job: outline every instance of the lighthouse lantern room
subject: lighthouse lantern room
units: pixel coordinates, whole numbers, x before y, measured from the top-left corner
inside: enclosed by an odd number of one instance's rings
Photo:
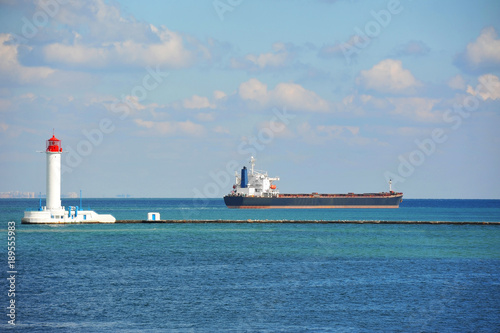
[[[56,135],[53,135],[52,138],[48,139],[46,142],[46,151],[49,152],[62,152],[61,143],[61,141],[54,136]]]

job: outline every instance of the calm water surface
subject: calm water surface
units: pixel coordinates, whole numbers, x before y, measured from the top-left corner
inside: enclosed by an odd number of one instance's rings
[[[16,220],[16,294],[17,314],[15,330],[34,332],[170,331],[181,332],[500,332],[500,226],[442,225],[393,225],[209,224],[166,225],[160,224],[35,226],[19,224],[24,208],[37,206],[37,200],[0,200],[3,245],[0,249],[4,263],[0,276],[4,282],[7,276],[7,221]],[[228,211],[216,200],[195,207],[192,200],[170,199],[148,199],[104,200],[88,200],[92,209],[127,219],[144,218],[147,211],[159,211],[165,219],[189,214],[192,218],[270,218],[292,216],[318,220],[335,213],[342,219],[389,219],[402,218],[423,220],[434,212],[436,219],[499,221],[500,217],[498,201],[422,202],[405,201],[401,209],[386,211],[277,211],[270,217],[263,211]],[[4,310],[8,303],[8,287],[5,281],[0,297]],[[9,330],[4,313],[0,322],[0,330]]]

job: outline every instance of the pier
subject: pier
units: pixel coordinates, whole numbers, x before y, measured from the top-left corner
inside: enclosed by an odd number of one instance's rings
[[[271,224],[402,224],[406,225],[411,224],[433,224],[456,225],[500,225],[500,222],[474,221],[459,222],[455,221],[400,221],[378,220],[255,220],[250,219],[246,220],[158,220],[154,221],[150,220],[116,220],[116,223],[142,223],[149,224],[153,223],[176,224],[201,224],[206,223],[217,224],[240,223]]]
[[[500,225],[500,222],[486,221],[466,221],[462,222],[456,221],[412,221],[378,220],[261,220],[257,219],[237,220],[217,220],[202,219],[198,220],[117,220],[113,222],[83,221],[74,222],[74,221],[69,222],[65,221],[51,222],[53,221],[31,223],[23,219],[22,224],[103,224],[186,224],[383,224],[416,225],[426,225],[430,224],[439,225]]]

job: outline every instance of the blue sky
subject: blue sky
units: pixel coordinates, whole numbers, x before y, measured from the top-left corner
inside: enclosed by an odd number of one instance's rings
[[[82,191],[87,197],[112,197],[126,193],[135,197],[219,197],[230,191],[235,173],[253,154],[257,159],[257,166],[282,179],[277,186],[283,193],[306,192],[376,192],[388,190],[387,181],[391,177],[394,188],[409,198],[500,198],[500,130],[500,3],[496,1],[430,1],[292,0],[254,1],[243,0],[171,1],[76,1],[70,0],[22,1],[1,0],[0,13],[0,192],[17,191],[45,192],[45,155],[39,154],[54,129],[64,148],[62,193]]]

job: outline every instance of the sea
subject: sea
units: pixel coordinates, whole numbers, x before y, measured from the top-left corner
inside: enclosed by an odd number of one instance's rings
[[[38,208],[38,199],[0,199],[0,279],[0,331],[53,332],[500,332],[500,225],[390,224],[302,224],[301,220],[346,220],[500,222],[500,200],[404,200],[399,209],[368,209],[232,210],[225,207],[222,199],[128,199],[83,199],[83,206],[99,213],[111,213],[118,219],[146,219],[148,212],[159,212],[162,219],[235,220],[294,220],[298,223],[99,224],[57,225],[23,225],[21,219],[25,210]],[[79,199],[63,199],[64,206],[80,206]]]

